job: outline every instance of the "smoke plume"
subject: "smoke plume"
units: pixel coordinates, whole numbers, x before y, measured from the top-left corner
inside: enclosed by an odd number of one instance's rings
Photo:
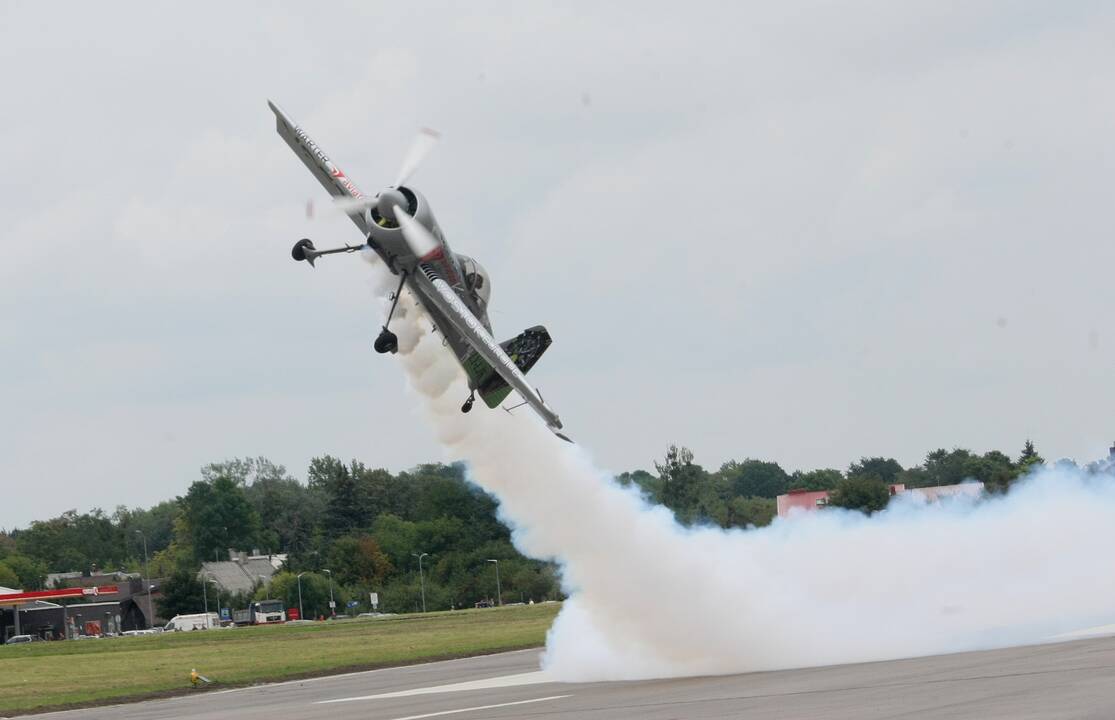
[[[468,392],[463,373],[417,304],[405,293],[402,318],[391,326],[399,334],[401,359],[412,387],[422,396],[436,434],[453,457],[468,461],[471,479],[497,496],[517,547],[528,556],[558,561],[568,599],[550,632],[542,665],[558,679],[588,681],[716,674],[896,658],[1041,641],[1053,634],[1110,621],[1115,601],[1115,576],[1101,556],[1115,545],[1115,480],[1063,468],[1043,469],[1002,497],[979,502],[961,499],[927,506],[904,496],[873,517],[836,510],[793,517],[760,529],[682,528],[665,508],[648,504],[635,489],[622,487],[594,464],[582,446],[560,442],[526,409],[513,415],[488,410],[480,404],[466,416],[459,409]]]

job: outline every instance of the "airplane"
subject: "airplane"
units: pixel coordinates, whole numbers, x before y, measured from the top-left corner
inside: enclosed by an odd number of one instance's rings
[[[305,261],[312,267],[320,256],[360,251],[366,244],[399,279],[398,289],[391,295],[392,304],[373,349],[380,353],[395,353],[398,349],[397,336],[388,329],[404,286],[413,293],[464,370],[468,380],[469,394],[460,411],[470,412],[477,393],[489,408],[497,408],[514,389],[524,401],[513,408],[528,404],[557,437],[572,443],[562,432],[562,422],[525,376],[553,341],[544,326],[531,327],[512,339],[499,343],[494,340],[487,310],[491,287],[489,275],[475,259],[452,251],[424,196],[406,183],[438,138],[437,132],[423,128],[408,152],[394,184],[371,196],[364,193],[276,103],[267,101],[276,118],[278,133],[364,235],[365,243],[317,251],[311,239],[300,239],[290,251],[295,261]]]

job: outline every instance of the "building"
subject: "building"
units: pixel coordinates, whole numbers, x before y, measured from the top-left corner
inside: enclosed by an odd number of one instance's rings
[[[14,635],[29,634],[48,640],[69,639],[84,635],[112,635],[127,630],[147,628],[144,616],[131,596],[125,596],[117,586],[62,588],[25,593],[12,588],[0,588],[0,641],[5,641]],[[86,598],[97,598],[92,602],[82,602]]]
[[[250,555],[246,552],[229,549],[229,561],[204,562],[197,576],[199,581],[215,583],[222,594],[248,594],[254,591],[256,587],[262,584],[266,585],[287,560],[287,554],[261,555],[256,550]]]
[[[945,497],[956,496],[964,496],[977,497],[982,494],[984,487],[983,482],[971,482],[959,484],[942,486],[931,486],[919,488],[912,488],[906,492],[915,493],[920,495],[930,502],[938,501]]]
[[[945,497],[961,495],[975,497],[981,495],[985,486],[981,481],[960,484],[907,489],[905,484],[898,483],[889,485],[891,497],[902,494],[916,494],[931,502],[938,501]],[[828,505],[829,491],[793,490],[776,498],[778,517],[786,517],[793,511],[815,511]]]
[[[78,572],[56,573],[48,574],[46,584],[47,588],[91,588],[105,586],[114,586],[119,590],[110,596],[102,596],[101,600],[120,601],[129,616],[124,623],[124,629],[143,629],[165,624],[166,619],[158,616],[158,601],[161,597],[160,590],[162,579],[151,579],[145,584],[145,579],[138,573],[121,572],[84,573]]]

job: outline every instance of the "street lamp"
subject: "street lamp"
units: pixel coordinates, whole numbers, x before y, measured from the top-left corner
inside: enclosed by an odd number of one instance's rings
[[[500,584],[499,563],[499,559],[489,559],[486,561],[495,565],[496,572],[497,590],[497,601],[499,606],[502,606],[501,588]]]
[[[303,571],[296,576],[298,587],[299,611],[299,619],[304,620],[303,602],[302,599],[301,578],[307,571]]]
[[[330,583],[329,587],[331,616],[335,617],[335,605],[333,593],[333,580],[331,570],[327,569],[323,569],[323,572],[329,574]]]
[[[145,535],[141,530],[137,529],[135,532],[141,536],[143,543],[145,573],[147,577],[144,581],[145,588],[147,593],[148,617],[149,627],[154,627],[154,618],[151,593],[151,579],[149,570],[148,553],[147,545]]]
[[[202,574],[203,596],[204,610],[206,618],[206,628],[210,629],[211,625],[208,608],[207,595],[207,587],[209,582],[213,582],[217,589],[217,595],[216,600],[219,611],[220,600],[219,595],[220,589],[220,585],[215,578],[208,574],[203,572]]]
[[[218,626],[220,626],[221,609],[220,594],[220,584],[215,577],[211,576],[210,577],[216,589],[216,611],[219,618],[218,622]]]
[[[424,583],[424,575],[422,563],[422,559],[430,554],[423,551],[421,554],[416,553],[412,553],[412,555],[418,558],[420,573],[420,580],[422,603],[422,612],[426,613],[426,607]]]

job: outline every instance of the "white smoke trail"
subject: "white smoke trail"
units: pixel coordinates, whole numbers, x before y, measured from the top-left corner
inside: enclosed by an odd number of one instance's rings
[[[649,506],[634,490],[619,486],[578,447],[558,441],[529,413],[490,412],[480,404],[467,416],[458,410],[468,391],[459,367],[413,301],[405,298],[406,316],[392,328],[417,340],[400,354],[411,384],[424,396],[435,431],[454,457],[468,461],[472,479],[500,498],[502,515],[514,528],[514,543],[528,556],[559,560],[569,598],[549,634],[543,665],[559,679],[583,681],[715,674],[894,658],[1039,641],[1052,634],[1110,620],[1115,608],[1115,574],[1104,565],[1104,556],[1115,544],[1115,480],[1062,469],[1046,469],[1002,498],[984,502],[962,501],[926,506],[907,499],[872,517],[838,511],[815,513],[747,531],[680,527],[665,508]]]

